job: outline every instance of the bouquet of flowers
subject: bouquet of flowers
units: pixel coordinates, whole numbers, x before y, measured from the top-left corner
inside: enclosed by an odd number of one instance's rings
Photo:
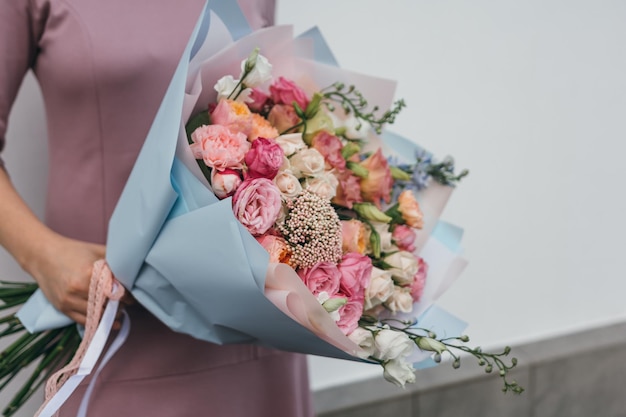
[[[463,324],[436,307],[433,303],[461,272],[466,262],[458,254],[461,229],[438,220],[454,186],[467,172],[456,173],[451,158],[436,163],[431,155],[410,142],[382,131],[385,124],[392,123],[405,103],[391,104],[394,93],[393,82],[353,73],[319,62],[308,40],[294,39],[290,27],[271,27],[232,41],[212,10],[206,8],[181,59],[109,225],[106,266],[135,298],[172,329],[215,343],[255,343],[284,350],[381,364],[385,378],[400,386],[415,381],[414,369],[449,353],[456,368],[460,363],[459,351],[475,356],[488,373],[495,367],[503,379],[505,391],[522,392],[522,388],[506,378],[510,366],[502,360],[510,352],[490,353],[464,346],[468,336],[461,335]],[[17,316],[30,332],[74,331],[69,320],[53,310],[37,290]],[[92,340],[105,340],[115,315],[115,303],[109,303],[103,314],[94,316],[103,335]],[[90,373],[103,346],[90,346],[75,378]],[[59,345],[58,337],[38,351],[46,364]],[[122,328],[112,346],[119,347],[127,333]],[[223,48],[215,48],[215,39],[226,39]],[[58,403],[43,410],[53,413]],[[232,305],[246,305],[246,312]]]
[[[270,261],[290,265],[345,335],[360,346],[359,357],[380,363],[384,369],[384,378],[400,386],[416,380],[413,365],[419,352],[434,352],[438,362],[443,352],[451,352],[454,367],[460,366],[460,357],[449,349],[454,348],[474,354],[489,369],[495,365],[501,371],[505,390],[519,391],[520,387],[504,377],[510,368],[499,359],[503,354],[489,354],[452,343],[469,341],[467,336],[440,339],[430,330],[417,327],[416,305],[422,298],[428,275],[428,263],[419,253],[417,235],[424,234],[425,218],[415,195],[436,181],[440,186],[452,186],[469,172],[455,173],[451,157],[437,164],[426,151],[416,149],[414,163],[400,163],[397,157],[384,157],[381,147],[370,148],[371,135],[380,134],[384,125],[392,123],[404,105],[402,99],[380,115],[376,106],[370,109],[367,100],[354,85],[339,83],[308,93],[295,82],[282,76],[272,78],[271,63],[256,48],[242,63],[239,78],[227,74],[216,82],[217,101],[191,119],[186,128],[191,149],[217,198],[231,198],[235,216],[270,254]]]

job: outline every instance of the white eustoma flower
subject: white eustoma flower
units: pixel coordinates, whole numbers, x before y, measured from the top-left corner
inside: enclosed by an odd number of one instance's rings
[[[346,138],[354,140],[366,138],[372,126],[368,122],[358,118],[351,113],[342,117],[337,116],[335,113],[328,113],[336,129],[342,129],[344,130],[343,134]]]
[[[218,80],[214,87],[218,94],[217,101],[228,98],[233,92],[238,84],[239,80],[235,80],[233,76],[228,75],[223,77]]]
[[[376,348],[375,349],[374,337],[371,331],[360,327],[358,327],[348,335],[348,338],[358,345],[362,350],[356,354],[361,358],[366,359],[369,357],[374,355]]]
[[[365,304],[364,308],[367,310],[384,302],[391,296],[394,290],[394,284],[391,273],[387,271],[374,267],[372,269],[370,281],[366,289],[365,298]]]
[[[407,356],[413,351],[414,343],[405,332],[388,329],[382,329],[375,336],[375,340],[376,352],[375,356],[379,359],[385,361]]]
[[[371,224],[376,231],[380,237],[380,245],[381,251],[385,252],[389,252],[393,250],[398,250],[392,243],[392,234],[389,230],[390,225],[388,223],[384,223],[372,221]]]
[[[241,65],[242,77],[245,72],[247,65],[252,65],[252,69],[246,76],[243,83],[248,87],[257,87],[272,79],[271,70],[272,72],[272,66],[266,57],[256,53],[256,56],[252,56],[253,61],[249,63],[249,60],[244,60]]]
[[[385,302],[385,306],[394,314],[399,311],[405,313],[410,313],[413,308],[413,298],[410,292],[410,288],[404,287],[395,286],[394,290],[392,294]]]
[[[386,380],[393,383],[398,386],[403,387],[407,383],[412,383],[416,381],[415,370],[411,363],[402,358],[391,360],[384,364],[384,371],[383,375]]]
[[[393,276],[399,285],[410,285],[413,281],[415,275],[418,271],[419,268],[418,263],[418,259],[411,252],[403,251],[399,251],[384,257],[384,262],[391,266],[391,268],[387,269]]]

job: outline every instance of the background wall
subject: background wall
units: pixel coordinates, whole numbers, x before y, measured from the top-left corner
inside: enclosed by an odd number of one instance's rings
[[[626,320],[624,243],[626,202],[622,182],[626,149],[626,99],[625,2],[604,0],[459,1],[371,0],[278,0],[278,23],[292,23],[297,34],[314,25],[320,26],[342,67],[398,80],[398,98],[404,98],[409,106],[389,129],[409,137],[441,157],[453,154],[460,168],[469,168],[471,172],[455,193],[442,217],[465,228],[465,246],[470,265],[457,283],[443,297],[439,305],[468,321],[473,343],[483,346],[515,345]],[[43,115],[36,85],[28,78],[11,115],[8,147],[3,155],[16,184],[37,213],[41,213],[46,172]],[[312,383],[315,390],[362,379],[379,372],[375,367],[313,358]],[[9,257],[0,250],[0,278],[13,279],[24,275]],[[32,415],[32,410],[24,409],[22,416]]]
[[[408,106],[389,129],[412,139],[441,157],[452,154],[460,168],[469,168],[470,174],[455,192],[442,217],[465,228],[465,253],[470,262],[468,269],[441,300],[440,305],[468,321],[472,342],[482,346],[523,343],[625,319],[626,315],[624,241],[626,200],[623,184],[626,126],[623,118],[626,110],[626,27],[626,2],[602,0],[463,1],[459,0],[422,1],[408,0],[381,1],[281,0],[278,9],[278,23],[293,23],[297,34],[316,24],[325,36],[340,63],[345,68],[398,80],[397,98],[404,98]],[[335,361],[314,360],[314,386],[321,387],[369,374],[369,370]]]

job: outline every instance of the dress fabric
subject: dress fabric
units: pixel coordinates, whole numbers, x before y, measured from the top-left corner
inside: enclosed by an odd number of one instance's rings
[[[204,4],[204,0],[9,0],[0,6],[0,152],[4,144],[8,115],[25,73],[31,68],[39,82],[45,103],[49,141],[49,169],[45,221],[51,228],[69,237],[104,244],[108,222],[172,75]],[[223,416],[240,417],[310,417],[312,412],[305,356],[246,345],[219,346],[171,331],[139,305],[130,307],[131,332],[128,340],[100,374],[87,414],[91,417],[129,416],[172,417]],[[272,24],[274,0],[238,0],[252,27]],[[60,417],[74,416],[85,386],[79,388],[62,409]]]

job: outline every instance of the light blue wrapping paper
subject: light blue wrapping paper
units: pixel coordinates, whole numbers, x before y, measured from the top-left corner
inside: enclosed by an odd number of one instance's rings
[[[352,360],[358,359],[322,340],[284,314],[265,297],[263,292],[269,255],[233,216],[231,199],[219,200],[188,169],[176,156],[177,139],[183,126],[183,104],[190,60],[201,47],[205,35],[210,37],[211,9],[207,8],[200,20],[177,68],[110,222],[107,243],[107,261],[117,279],[129,289],[137,300],[172,329],[214,343],[255,343],[285,350]],[[70,320],[52,307],[39,290],[17,315],[31,332],[71,324]],[[242,24],[240,10],[228,12],[229,1],[215,0],[215,8],[231,31],[233,38],[238,39],[249,30]],[[465,326],[463,322],[437,308],[430,308],[419,318],[430,324],[455,331]],[[317,30],[304,35],[314,37],[316,57],[328,64],[337,63]],[[445,234],[444,243],[458,250],[459,235]]]

